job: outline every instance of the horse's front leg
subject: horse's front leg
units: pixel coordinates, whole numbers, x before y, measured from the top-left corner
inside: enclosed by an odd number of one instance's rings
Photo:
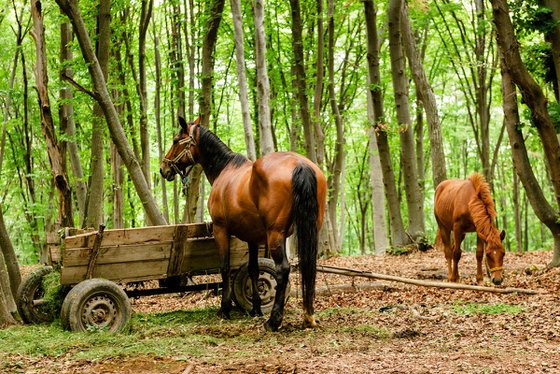
[[[283,319],[286,291],[286,287],[289,281],[290,267],[286,253],[286,240],[283,234],[278,232],[268,233],[268,242],[272,257],[274,259],[276,267],[276,277],[277,283],[274,304],[269,319],[264,325],[266,330],[271,331],[277,331],[281,324]]]
[[[482,285],[483,283],[483,276],[482,265],[484,254],[484,242],[478,235],[477,238],[477,248],[476,252],[477,268],[476,280],[478,285]]]
[[[217,314],[222,318],[230,320],[230,312],[232,308],[230,278],[231,280],[230,271],[230,253],[229,242],[230,236],[226,229],[216,225],[214,225],[213,230],[214,239],[217,247],[221,263],[221,273],[223,286],[222,289],[222,294],[221,307]]]
[[[251,316],[263,316],[261,308],[261,300],[258,288],[259,269],[258,262],[258,245],[254,243],[249,243],[249,257],[248,272],[251,280],[252,288],[252,309],[250,313]]]

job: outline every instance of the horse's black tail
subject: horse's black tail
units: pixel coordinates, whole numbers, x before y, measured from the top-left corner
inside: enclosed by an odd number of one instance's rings
[[[315,294],[316,268],[318,247],[318,221],[319,207],[317,197],[317,178],[315,172],[309,165],[303,164],[299,164],[294,170],[292,176],[293,208],[293,217],[296,229],[298,247],[299,267],[302,279],[302,292],[304,311],[310,315],[314,313],[313,303]]]

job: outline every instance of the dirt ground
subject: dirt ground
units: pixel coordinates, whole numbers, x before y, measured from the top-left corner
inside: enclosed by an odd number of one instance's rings
[[[256,338],[254,352],[238,352],[230,346],[216,347],[216,357],[199,357],[186,360],[175,357],[122,357],[99,363],[82,363],[66,368],[69,372],[168,373],[537,373],[560,372],[560,305],[559,301],[560,269],[545,270],[546,264],[551,258],[551,252],[534,252],[523,255],[507,254],[505,259],[506,277],[502,287],[514,287],[537,290],[539,295],[503,294],[422,287],[393,282],[381,282],[386,288],[341,292],[336,285],[371,284],[371,280],[319,274],[317,287],[334,289],[332,293],[317,295],[316,307],[321,323],[318,329],[301,331],[299,299],[293,296],[288,303],[285,322],[278,336],[279,345],[263,347]],[[403,256],[333,258],[319,263],[420,279],[446,280],[446,267],[443,254],[434,249],[427,252],[416,252]],[[146,297],[134,301],[133,307],[136,312],[148,313],[219,305],[219,298],[201,292],[181,297],[174,295]],[[463,284],[475,284],[476,261],[473,253],[464,253],[460,266]],[[491,306],[502,305],[517,307],[518,312],[484,313],[460,313],[461,307],[472,304]],[[263,319],[255,319],[254,330],[262,330]],[[297,273],[292,275],[292,289],[296,288]],[[246,330],[231,333],[248,334]],[[216,331],[208,326],[208,334]]]

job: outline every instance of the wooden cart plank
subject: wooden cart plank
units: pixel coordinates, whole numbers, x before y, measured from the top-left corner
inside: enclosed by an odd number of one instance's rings
[[[168,241],[167,242],[139,244],[112,246],[113,247],[102,246],[99,251],[99,256],[97,260],[97,264],[117,263],[128,262],[135,262],[149,260],[165,260],[169,259],[172,242]],[[92,252],[92,248],[81,248],[77,249],[64,249],[63,266],[71,267],[74,266],[87,266],[90,256]]]
[[[162,279],[166,277],[166,272],[168,264],[168,260],[153,260],[149,261],[121,263],[101,264],[97,264],[93,272],[93,278],[103,278],[117,282],[128,282],[141,280],[158,279]],[[84,280],[87,270],[87,265],[84,266],[64,267],[61,268],[61,278],[60,283],[64,285],[71,284],[76,284]]]
[[[198,224],[171,225],[159,226],[154,226],[138,228],[119,229],[105,230],[103,239],[102,246],[106,246],[127,245],[140,243],[169,241],[173,239],[175,232],[178,227],[185,227],[187,237],[193,238],[196,237],[206,237],[211,236],[211,226],[204,223]],[[92,248],[95,240],[95,235],[97,231],[64,238],[64,243],[65,249],[78,248]]]

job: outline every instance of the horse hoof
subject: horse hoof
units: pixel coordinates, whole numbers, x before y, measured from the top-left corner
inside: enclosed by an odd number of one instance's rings
[[[256,310],[254,309],[249,313],[251,317],[262,317],[264,315],[262,311],[260,309]]]
[[[314,317],[315,316],[305,316],[303,322],[303,328],[314,328],[318,327],[319,323]]]
[[[231,319],[229,311],[224,311],[220,309],[217,314],[219,318],[229,320]]]
[[[277,332],[279,327],[272,323],[271,324],[270,320],[269,320],[265,322],[264,325],[265,330],[271,332]]]

